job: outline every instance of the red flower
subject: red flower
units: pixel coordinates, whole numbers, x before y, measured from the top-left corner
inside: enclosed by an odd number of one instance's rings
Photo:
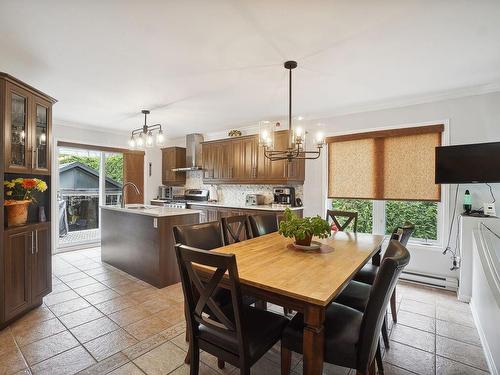
[[[35,180],[31,179],[24,179],[22,183],[22,187],[26,189],[32,189],[36,187],[37,183]]]

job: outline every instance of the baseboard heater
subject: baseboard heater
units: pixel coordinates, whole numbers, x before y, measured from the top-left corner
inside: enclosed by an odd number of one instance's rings
[[[400,280],[423,285],[442,289],[446,290],[455,291],[458,289],[458,279],[456,278],[439,276],[427,274],[420,273],[411,271],[403,271],[400,277]]]

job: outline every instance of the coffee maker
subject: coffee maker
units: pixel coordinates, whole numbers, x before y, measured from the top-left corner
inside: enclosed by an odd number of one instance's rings
[[[296,203],[295,194],[295,188],[293,187],[274,187],[273,190],[274,204],[284,205],[288,206],[295,207]]]

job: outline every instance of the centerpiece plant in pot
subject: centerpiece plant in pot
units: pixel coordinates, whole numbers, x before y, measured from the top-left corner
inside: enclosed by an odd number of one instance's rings
[[[28,217],[28,206],[33,202],[37,203],[35,195],[47,190],[47,185],[45,181],[35,178],[18,178],[8,181],[4,181],[5,201],[5,205],[7,208],[7,221],[9,227],[22,225],[26,224]]]
[[[311,246],[312,237],[316,236],[320,238],[325,238],[330,235],[331,229],[327,221],[319,217],[320,216],[300,218],[288,208],[284,212],[283,218],[279,226],[279,233],[285,237],[294,238],[297,245],[304,246]]]

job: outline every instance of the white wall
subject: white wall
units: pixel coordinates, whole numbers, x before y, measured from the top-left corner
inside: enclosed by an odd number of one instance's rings
[[[448,122],[449,144],[459,144],[500,141],[500,92],[415,105],[353,114],[321,119],[321,128],[326,135],[331,135],[365,131],[374,129],[426,123]],[[320,161],[306,161],[306,178],[304,186],[304,204],[306,208],[305,215],[324,214],[326,209],[327,179],[326,151]],[[455,272],[449,272],[449,258],[441,255],[442,248],[430,250],[415,249],[412,253],[412,261],[409,268],[418,271],[441,275],[456,276]],[[469,189],[472,194],[474,207],[479,207],[484,202],[492,202],[488,188],[483,184],[460,186],[457,212],[461,212],[462,199],[464,190]],[[446,202],[450,212],[446,215],[446,219],[450,218],[453,207],[450,203],[454,198],[455,186],[442,185],[451,191]],[[493,184],[494,192],[497,198],[496,209],[500,214],[500,184]],[[308,126],[311,133],[316,129],[318,121],[311,121]],[[452,234],[452,245],[456,235]]]

